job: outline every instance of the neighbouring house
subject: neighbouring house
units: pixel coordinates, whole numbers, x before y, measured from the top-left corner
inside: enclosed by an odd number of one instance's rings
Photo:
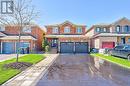
[[[28,26],[23,28],[21,35],[21,41],[19,45],[20,46],[20,50],[18,47],[18,42],[19,28],[18,30],[19,26],[15,25],[7,26],[9,25],[3,26],[5,25],[0,25],[0,53],[3,54],[8,54],[17,53],[17,51],[18,49],[20,53],[23,52],[21,53],[26,53],[29,51],[30,52],[38,51],[42,50],[42,43],[43,37],[45,33],[38,25],[32,24]],[[27,50],[28,48],[28,51]]]
[[[66,21],[60,24],[48,25],[45,26],[47,30],[46,36],[45,36],[48,41],[50,44],[51,48],[56,48],[57,50],[57,52],[62,53],[88,53],[89,51],[89,40],[85,35],[86,30],[86,26],[84,25],[80,25],[74,24],[68,21]]]
[[[121,19],[113,23],[109,24],[101,24],[93,25],[88,31],[87,29],[86,36],[90,37],[91,41],[90,44],[91,48],[95,48],[99,49],[104,48],[112,48],[116,46],[116,45],[123,44],[130,44],[130,20],[126,18],[121,18]]]

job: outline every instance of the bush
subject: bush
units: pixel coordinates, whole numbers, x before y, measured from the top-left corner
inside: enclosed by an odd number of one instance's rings
[[[50,48],[48,44],[46,47],[45,45],[45,52],[49,52]]]

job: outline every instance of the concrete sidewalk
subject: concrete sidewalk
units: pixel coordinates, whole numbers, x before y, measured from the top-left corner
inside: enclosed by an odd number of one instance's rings
[[[35,86],[40,79],[46,72],[47,70],[50,66],[55,61],[58,56],[58,54],[46,54],[46,57],[48,58],[46,58],[40,62],[24,71],[8,81],[1,86]]]
[[[0,54],[0,62],[7,60],[9,60],[13,58],[16,58],[16,54]],[[23,56],[27,54],[19,54],[19,56]]]

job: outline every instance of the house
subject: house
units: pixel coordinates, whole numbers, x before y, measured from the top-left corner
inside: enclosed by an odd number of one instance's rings
[[[130,44],[130,20],[126,18],[122,18],[113,23],[109,24],[101,24],[93,25],[88,31],[87,29],[86,36],[89,36],[91,40],[90,44],[91,48],[95,48],[99,49],[104,48],[112,48],[116,46],[116,45],[123,44]]]
[[[38,25],[32,24],[28,26],[23,28],[21,35],[21,42],[22,43],[18,44],[19,28],[18,30],[19,26],[15,25],[7,26],[9,25],[3,26],[5,25],[0,25],[0,53],[3,54],[8,54],[17,53],[17,50],[19,50],[19,52],[23,52],[21,51],[23,50],[19,49],[18,48],[19,45],[22,49],[25,49],[29,48],[28,51],[39,51],[42,49],[42,43],[43,37],[45,33],[44,32]],[[27,49],[25,53],[24,51],[25,54],[27,51]]]
[[[89,49],[89,40],[85,35],[86,30],[86,26],[84,25],[73,24],[73,23],[69,21],[66,21],[60,24],[48,25],[45,26],[47,30],[46,36],[45,36],[48,41],[50,44],[52,48],[56,48],[57,50],[57,52],[62,53],[87,53]]]

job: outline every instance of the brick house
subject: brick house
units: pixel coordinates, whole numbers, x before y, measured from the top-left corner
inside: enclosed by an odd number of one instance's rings
[[[42,43],[43,37],[45,33],[44,32],[39,26],[33,24],[28,26],[24,28],[23,29],[21,35],[21,40],[20,47],[23,49],[30,48],[27,50],[34,51],[40,51],[42,48]],[[18,26],[14,25],[10,26],[5,26],[1,25],[0,30],[0,53],[3,54],[7,54],[16,53],[18,49],[18,32],[19,34]]]
[[[66,21],[60,24],[51,25],[47,25],[45,26],[47,30],[46,36],[45,36],[48,41],[51,45],[52,48],[56,48],[58,52],[63,53],[86,53],[88,52],[89,44],[89,40],[85,35],[86,30],[86,26],[84,25],[80,25],[74,24],[68,21]]]
[[[109,24],[103,24],[93,25],[88,31],[87,29],[86,36],[89,36],[91,38],[91,42],[90,44],[91,48],[98,48],[96,49],[105,48],[112,48],[119,44],[130,44],[130,20],[126,18],[122,18],[113,23]]]

